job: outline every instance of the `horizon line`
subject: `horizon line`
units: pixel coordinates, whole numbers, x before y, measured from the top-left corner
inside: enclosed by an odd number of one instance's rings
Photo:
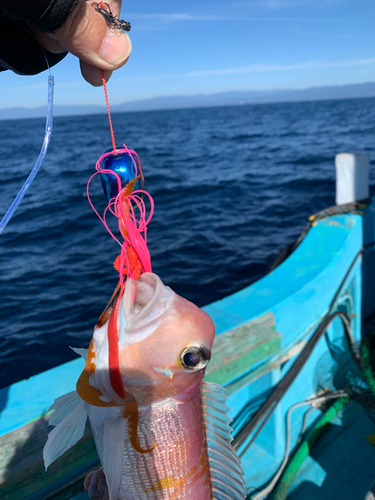
[[[170,107],[153,108],[145,109],[119,110],[115,110],[111,111],[111,114],[124,113],[140,113],[181,110],[226,107],[257,106],[279,104],[288,104],[310,102],[337,101],[369,99],[375,99],[375,94],[371,96],[325,97],[293,99],[278,100],[272,101],[246,102],[242,103],[204,104],[194,104],[186,106],[182,106],[174,105]],[[42,105],[36,108],[0,108],[0,121],[37,119],[41,118],[45,119],[45,109]],[[23,109],[28,110],[37,109],[39,108],[43,108],[43,113],[39,115],[33,116],[1,117],[1,111],[8,109]],[[103,110],[92,112],[84,112],[76,114],[71,113],[65,114],[55,114],[54,117],[59,118],[68,117],[89,116],[107,114],[107,109],[103,105]]]
[[[128,101],[123,101],[117,104],[112,104],[111,108],[114,108],[128,104],[133,104],[139,102],[143,102],[152,101],[156,99],[185,98],[191,98],[203,96],[207,97],[214,96],[218,96],[222,94],[241,93],[268,94],[278,92],[282,93],[291,92],[301,92],[310,90],[340,88],[354,86],[362,86],[370,84],[375,84],[375,80],[371,80],[366,82],[356,83],[351,83],[331,85],[318,85],[300,88],[279,88],[263,90],[229,90],[217,92],[188,94],[182,94],[162,95],[150,97],[140,98]],[[72,106],[77,107],[91,107],[102,108],[106,111],[105,105],[92,103],[82,104],[73,103],[62,104],[54,103],[54,108],[59,107],[68,107]],[[21,110],[26,110],[31,111],[41,108],[45,109],[45,104],[32,107],[20,106],[4,107],[0,107],[0,111]],[[336,98],[338,99],[357,98],[375,97],[375,96],[341,97]],[[303,100],[322,100],[337,99],[334,97],[330,97],[328,98],[301,99]],[[248,104],[258,104],[258,102],[249,102]],[[207,105],[210,106],[218,106],[216,105]],[[227,104],[231,106],[235,104]],[[208,107],[203,105],[202,107]]]

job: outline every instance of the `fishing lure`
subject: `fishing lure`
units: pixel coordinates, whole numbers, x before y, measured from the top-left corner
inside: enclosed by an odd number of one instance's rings
[[[147,226],[153,214],[154,204],[152,197],[143,189],[144,179],[139,158],[136,152],[128,148],[124,144],[124,147],[111,151],[106,150],[96,163],[96,172],[90,178],[87,185],[87,195],[90,204],[110,234],[121,247],[121,252],[115,263],[115,267],[119,267],[121,288],[124,286],[125,276],[135,279],[141,274],[135,275],[133,270],[137,267],[143,272],[151,272],[151,262],[147,244]],[[108,204],[102,217],[98,212],[91,200],[89,189],[92,179],[100,173],[103,188]],[[106,219],[109,212],[118,219],[118,227],[123,243],[114,235],[109,226]],[[145,196],[150,201],[150,215],[146,216]]]
[[[124,143],[123,147],[116,147],[116,149],[109,148],[104,151],[97,163],[97,170],[100,174],[103,190],[108,203],[112,198],[116,198],[119,192],[119,187],[123,188],[140,173],[140,177],[136,182],[134,186],[135,189],[142,191],[144,187],[144,179],[139,158],[136,152],[128,148]],[[118,177],[113,174],[116,173]]]

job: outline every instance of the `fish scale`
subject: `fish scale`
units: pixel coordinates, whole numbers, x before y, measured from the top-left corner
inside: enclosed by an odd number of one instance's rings
[[[199,390],[196,395],[190,402],[182,404],[177,401],[169,399],[150,408],[140,409],[140,423],[138,427],[139,440],[142,447],[147,447],[153,444],[154,439],[158,444],[154,451],[148,454],[138,454],[129,444],[129,437],[125,435],[125,442],[123,458],[123,472],[119,500],[127,500],[140,498],[151,499],[186,499],[199,498],[203,500],[208,500],[212,497],[210,491],[206,486],[210,479],[209,470],[207,466],[207,454],[205,444],[204,428],[200,392]],[[193,470],[201,460],[203,454],[205,467],[200,478],[195,479],[199,472],[192,474]],[[178,435],[178,440],[170,438]],[[201,495],[206,488],[206,495]]]

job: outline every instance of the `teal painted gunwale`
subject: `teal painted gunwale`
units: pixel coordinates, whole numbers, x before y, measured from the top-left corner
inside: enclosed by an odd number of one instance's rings
[[[309,232],[304,240],[290,257],[270,274],[243,290],[203,308],[213,319],[218,335],[247,322],[269,311],[275,313],[276,329],[282,336],[282,346],[287,349],[300,338],[309,334],[319,318],[326,310],[347,269],[362,245],[362,217],[358,215],[346,214],[321,220]],[[76,381],[84,366],[83,359],[77,359],[10,386],[0,391],[0,434],[1,435],[20,427],[46,413],[49,407],[57,397],[74,389]],[[233,396],[233,408],[238,406]],[[357,323],[361,324],[359,315]]]
[[[218,335],[234,327],[242,324],[269,311],[275,312],[276,330],[283,336],[283,345],[287,345],[294,340],[297,335],[305,330],[316,321],[317,315],[326,309],[350,264],[362,247],[362,216],[347,214],[321,220],[313,227],[293,254],[271,273],[252,285],[230,296],[206,306],[204,310],[210,315],[216,326]]]

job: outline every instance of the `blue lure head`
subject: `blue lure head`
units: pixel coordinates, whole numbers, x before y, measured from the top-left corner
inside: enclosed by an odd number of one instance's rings
[[[121,189],[142,172],[137,172],[134,163],[137,159],[136,153],[131,150],[127,151],[120,147],[114,152],[110,147],[103,152],[103,155],[112,151],[112,153],[101,159],[100,164],[100,168],[106,170],[110,170],[116,173],[120,177],[121,183]],[[104,192],[108,202],[117,196],[119,192],[117,179],[114,175],[100,172],[100,176]],[[134,187],[135,190],[144,190],[144,184],[141,177],[136,183]]]

